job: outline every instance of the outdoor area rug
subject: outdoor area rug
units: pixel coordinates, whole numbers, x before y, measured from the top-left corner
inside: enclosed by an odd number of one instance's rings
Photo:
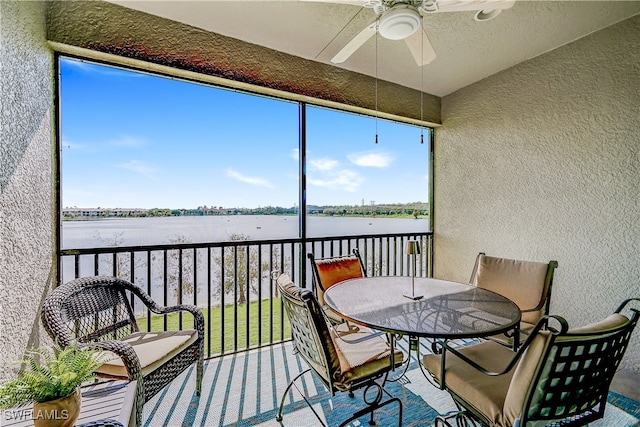
[[[291,343],[266,348],[206,361],[202,393],[198,399],[195,395],[195,368],[188,369],[170,385],[144,405],[143,426],[297,426],[304,427],[321,425],[295,389],[290,391],[285,402],[283,421],[278,423],[275,419],[282,394],[293,377],[306,368],[306,364],[293,353]],[[412,354],[412,362],[406,376],[395,382],[387,383],[385,388],[391,395],[400,399],[403,405],[403,426],[431,426],[435,417],[456,409],[453,401],[449,395],[430,384],[423,375]],[[332,397],[311,372],[298,379],[298,385],[305,390],[316,411],[328,426],[336,426],[363,407],[362,392],[357,392],[352,399],[345,392]],[[589,425],[599,427],[629,427],[640,426],[640,403],[612,392],[605,413],[605,418]],[[374,420],[381,426],[397,426],[398,404],[392,404],[375,411]],[[368,415],[351,423],[353,427],[368,426]],[[421,342],[421,353],[428,349]]]

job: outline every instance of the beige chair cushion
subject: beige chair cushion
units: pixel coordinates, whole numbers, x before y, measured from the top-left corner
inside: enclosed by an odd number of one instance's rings
[[[543,331],[538,334],[534,339],[523,355],[514,373],[505,401],[504,410],[505,418],[508,422],[513,423],[521,417],[525,399],[527,393],[536,371],[540,368],[542,353],[543,353],[550,334]],[[572,334],[580,334],[585,333],[600,332],[626,324],[630,319],[620,314],[614,313],[603,320],[582,327],[571,329],[564,335],[559,336],[555,342],[559,342],[573,340],[581,340],[581,336],[572,336]]]
[[[541,300],[549,264],[537,262],[506,259],[480,255],[477,268],[472,281],[473,285],[496,292],[514,301],[521,310],[529,310],[537,307]],[[522,313],[522,322],[536,323],[543,314],[541,309],[540,311]]]
[[[378,372],[389,368],[391,363],[390,356],[390,347],[383,334],[378,334],[366,327],[358,326],[357,330],[349,329],[349,325],[344,323],[331,328],[331,335],[340,363],[340,369],[339,378],[335,378],[338,388],[342,387],[347,388],[351,382],[373,375]],[[394,363],[397,365],[403,362],[403,353],[397,349],[394,353]]]
[[[537,334],[525,351],[515,368],[503,375],[496,377],[484,375],[454,355],[447,352],[446,367],[446,384],[448,389],[470,404],[496,426],[511,426],[521,417],[526,396],[537,371],[542,368],[541,359],[551,335],[546,330]],[[515,353],[503,346],[492,341],[485,341],[479,344],[463,348],[458,350],[488,370],[498,372],[504,369]],[[621,326],[629,322],[628,318],[620,314],[614,314],[601,321],[583,327],[572,329],[565,335],[559,336],[556,341],[575,340],[582,339],[580,335],[571,335],[603,331]],[[426,368],[440,381],[440,355],[424,355],[423,362]]]
[[[567,336],[563,336],[558,339],[560,340],[567,339],[571,339],[570,335],[573,334],[589,333],[594,332],[599,332],[618,327],[626,324],[630,320],[625,316],[619,313],[615,313],[600,321],[584,326],[571,329],[568,331]]]
[[[333,384],[337,390],[344,391],[350,390],[352,382],[374,375],[390,368],[391,364],[390,355],[390,348],[385,339],[383,334],[377,334],[368,328],[344,323],[328,328],[324,317],[314,319],[319,342],[326,350],[328,358],[327,367],[319,366],[311,366],[319,375],[324,376],[324,372],[328,371],[331,378],[324,378]],[[295,285],[287,275],[283,274],[277,278],[277,283],[280,289],[295,300],[301,301],[300,293],[305,291]],[[396,364],[402,363],[403,353],[397,350],[394,354]],[[323,358],[304,357],[308,364],[315,364],[315,360],[322,361]],[[312,314],[316,312],[312,307],[319,307],[316,300],[311,299]],[[311,349],[300,349],[301,352],[312,351]]]
[[[143,376],[147,375],[155,370],[196,341],[197,337],[197,330],[184,330],[182,331],[158,332],[136,332],[121,340],[130,344],[138,357],[140,361]],[[105,357],[107,362],[97,369],[97,373],[118,377],[127,377],[127,371],[121,359],[115,354],[111,352],[105,352]]]
[[[506,425],[503,423],[502,410],[507,390],[511,381],[513,370],[506,374],[499,376],[486,376],[451,353],[447,352],[445,377],[447,388],[467,402],[472,403],[474,408],[492,422],[499,426]],[[514,354],[510,349],[492,341],[484,341],[478,344],[459,349],[460,352],[489,370],[498,372],[503,370]],[[423,357],[423,362],[426,368],[440,381],[440,355],[428,354]]]
[[[526,396],[534,376],[541,362],[541,358],[548,341],[551,336],[548,332],[540,332],[533,340],[522,356],[521,359],[516,367],[505,398],[504,409],[504,420],[508,423],[505,425],[512,425],[521,416]]]

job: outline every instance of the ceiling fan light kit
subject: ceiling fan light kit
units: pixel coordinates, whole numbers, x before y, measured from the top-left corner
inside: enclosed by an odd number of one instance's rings
[[[402,5],[404,6],[397,6],[385,12],[380,18],[378,31],[382,37],[391,40],[400,40],[404,39],[412,34],[420,28],[422,19],[420,13],[414,7]]]
[[[423,15],[447,12],[475,12],[474,20],[480,22],[491,20],[500,14],[502,10],[511,8],[517,0],[349,0],[349,4],[361,2],[362,7],[370,9],[376,14],[376,20],[370,23],[354,37],[331,59],[331,63],[341,63],[345,61],[373,36],[377,33],[385,39],[394,40],[404,40],[418,66],[423,66],[428,64],[436,58],[436,53],[422,24]],[[342,3],[346,0],[318,0],[329,2]]]

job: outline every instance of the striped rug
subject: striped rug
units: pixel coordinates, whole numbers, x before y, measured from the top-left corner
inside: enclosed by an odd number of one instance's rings
[[[297,426],[304,427],[321,425],[295,389],[288,394],[282,423],[277,422],[275,418],[282,395],[290,380],[307,367],[305,363],[293,354],[291,343],[206,361],[202,395],[197,399],[195,395],[195,368],[189,369],[145,405],[143,419],[144,426]],[[405,377],[399,381],[387,384],[386,389],[403,402],[403,426],[431,426],[436,415],[448,413],[456,408],[448,394],[432,386],[425,378],[414,360]],[[308,372],[299,381],[316,410],[328,426],[338,425],[356,410],[364,406],[361,394],[350,399],[345,392],[332,397],[312,374]],[[640,403],[611,392],[604,419],[590,425],[598,427],[640,427]],[[380,426],[397,425],[397,405],[389,405],[375,412],[375,419]],[[366,417],[349,425],[355,427],[368,425]],[[422,345],[421,352],[427,352],[426,348]]]

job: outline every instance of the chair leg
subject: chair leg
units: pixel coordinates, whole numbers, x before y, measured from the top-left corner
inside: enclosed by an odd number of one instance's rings
[[[373,414],[375,410],[381,408],[385,406],[393,403],[397,403],[399,408],[398,413],[398,427],[402,427],[402,410],[403,410],[401,401],[397,398],[392,398],[386,401],[373,405],[371,405],[356,412],[349,418],[341,423],[339,427],[343,427],[347,425],[351,422],[369,413],[371,417],[369,423],[371,425],[375,425],[375,422],[373,420]]]
[[[196,374],[196,395],[199,396],[201,395],[204,369],[204,365],[203,358],[202,353],[198,359]]]
[[[288,385],[282,397],[278,413],[276,416],[276,421],[281,422],[283,419],[282,413],[285,400],[288,393],[292,386],[296,388],[316,417],[320,422],[323,427],[327,427],[322,420],[313,407],[311,403],[303,392],[299,389],[294,382],[312,369],[306,369],[306,370],[298,374]]]
[[[402,427],[402,404],[400,400],[391,396],[379,383],[373,381],[367,385],[363,391],[363,400],[368,406],[356,412],[348,419],[341,423],[341,427],[346,425],[352,421],[363,416],[363,415],[370,414],[369,425],[375,425],[374,416],[375,410],[392,403],[397,402],[399,407],[398,427]],[[367,398],[367,393],[371,388],[375,388],[376,392],[373,399],[369,400]],[[389,395],[390,399],[381,403],[383,394]]]
[[[434,427],[438,427],[443,425],[449,427],[459,427],[476,426],[478,425],[475,420],[467,416],[466,412],[462,411],[454,411],[441,415],[437,416],[434,423]],[[455,426],[448,421],[452,419],[455,420]]]
[[[145,400],[144,395],[143,377],[137,381],[136,386],[135,409],[135,427],[142,427],[142,418]]]

